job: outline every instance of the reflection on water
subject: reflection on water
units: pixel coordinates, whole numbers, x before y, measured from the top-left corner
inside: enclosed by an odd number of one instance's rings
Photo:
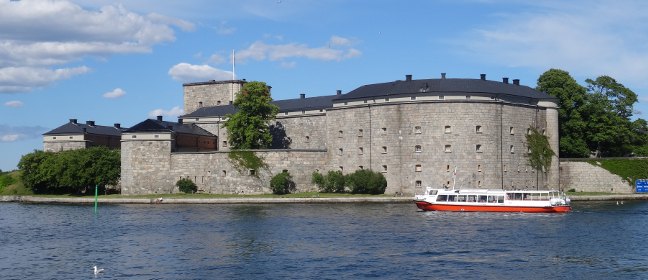
[[[100,205],[98,216],[93,215],[91,206],[43,205],[0,203],[0,279],[93,279],[92,268],[95,264],[106,270],[96,278],[107,279],[306,279],[310,278],[347,279],[374,277],[397,279],[411,278],[534,279],[544,278],[609,279],[644,279],[648,277],[648,259],[645,255],[648,226],[648,202],[625,202],[622,206],[612,202],[574,203],[574,212],[564,214],[419,212],[413,204],[354,204],[230,205]]]

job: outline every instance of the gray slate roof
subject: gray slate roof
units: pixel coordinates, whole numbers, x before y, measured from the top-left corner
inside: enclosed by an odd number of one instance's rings
[[[181,124],[176,122],[172,122],[155,119],[148,119],[143,121],[124,131],[128,133],[133,132],[173,132],[178,133],[198,135],[205,136],[216,136],[204,129],[194,124]]]
[[[279,113],[306,110],[314,110],[325,109],[333,107],[333,102],[331,101],[340,95],[330,95],[328,96],[323,96],[303,98],[292,99],[272,101],[272,104],[279,106]],[[236,109],[233,105],[222,105],[224,106],[203,107],[191,113],[181,116],[183,118],[187,118],[223,116],[237,112]]]
[[[449,78],[447,79],[427,79],[404,81],[400,80],[392,82],[372,84],[362,86],[354,90],[335,99],[335,101],[365,99],[378,97],[382,98],[392,96],[419,94],[438,95],[436,94],[455,95],[463,95],[484,93],[489,94],[517,96],[538,99],[556,99],[547,94],[535,90],[527,86],[511,84],[495,81],[476,79],[459,79]]]
[[[44,135],[60,135],[79,134],[83,134],[85,128],[85,133],[101,135],[105,135],[120,136],[122,132],[126,128],[117,128],[113,126],[87,125],[89,124],[78,123],[71,121],[67,123],[43,134]]]

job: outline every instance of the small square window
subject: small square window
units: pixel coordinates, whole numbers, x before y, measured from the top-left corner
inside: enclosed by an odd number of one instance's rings
[[[444,150],[444,152],[449,153],[453,152],[452,151],[451,145],[445,145]]]
[[[382,127],[381,129],[384,133],[385,131],[386,133],[387,129],[386,127]]]
[[[482,186],[481,181],[477,181],[477,186],[480,187]]]
[[[415,182],[415,187],[422,187],[422,181],[418,180],[416,181]]]
[[[542,135],[545,135],[545,129],[542,129]]]
[[[339,148],[338,151],[338,155],[343,155],[343,148]]]
[[[481,153],[482,151],[482,145],[480,144],[478,144],[475,146],[476,152]]]
[[[477,170],[478,172],[482,172],[482,170],[481,165],[477,165]]]
[[[385,98],[385,100],[384,98],[385,102],[389,102],[389,98]]]
[[[471,96],[466,96],[466,100],[470,100],[471,98]]]
[[[515,134],[514,129],[514,127],[510,127],[509,129],[510,135],[514,135]]]
[[[475,132],[479,134],[480,133],[482,133],[482,126],[480,125],[476,125],[475,130]]]
[[[421,126],[415,126],[414,131],[416,134],[420,134],[422,133]]]
[[[383,173],[387,172],[387,165],[382,165],[382,171]]]
[[[507,165],[504,165],[503,167],[503,171],[506,172],[507,172]]]
[[[341,171],[345,171],[344,170],[343,166],[339,166],[339,170]]]
[[[338,132],[338,137],[341,138],[343,137],[343,132],[344,131],[340,130]]]
[[[415,167],[415,172],[420,172],[422,171],[422,167],[421,164],[416,164]]]
[[[288,115],[289,113],[288,112],[284,112],[284,115]]]
[[[446,98],[442,95],[441,95],[439,96],[438,97],[439,100],[443,100]]]
[[[154,138],[159,138],[159,135],[154,135]]]
[[[309,136],[305,136],[305,142],[308,142],[306,143],[310,142],[310,137]]]
[[[515,151],[514,150],[514,146],[512,145],[510,145],[510,153],[512,153],[512,155]]]
[[[531,129],[529,128],[527,128],[527,135],[531,135]]]
[[[136,135],[132,135],[131,138],[136,138],[137,136]]]
[[[254,169],[250,169],[249,171],[249,175],[255,176],[254,175],[256,174],[256,170]]]
[[[223,147],[227,147],[228,145],[227,141],[222,141],[222,145]]]
[[[530,154],[531,154],[531,150],[530,147],[527,147],[527,153]]]
[[[69,136],[69,139],[73,139],[73,136]]]
[[[421,145],[416,145],[415,148],[415,152],[419,153],[422,152],[422,148]]]
[[[387,153],[387,147],[386,146],[382,146],[382,153],[385,154]]]
[[[414,100],[416,100],[416,98],[417,97],[413,96],[409,99]]]
[[[361,165],[359,166],[358,167],[359,170],[363,170],[365,168]]]
[[[358,154],[361,155],[364,153],[363,147],[359,147],[358,150]]]
[[[358,137],[363,137],[363,129],[358,129]]]
[[[450,170],[450,165],[446,165],[446,172],[449,172]]]
[[[367,100],[363,100],[363,103],[367,104],[365,103],[369,102]]]
[[[226,170],[222,170],[221,175],[223,177],[227,176],[227,171]]]
[[[55,137],[54,135],[53,139],[57,139],[56,135]]]
[[[452,132],[452,130],[451,126],[447,125],[444,127],[444,133],[445,133],[447,134]]]

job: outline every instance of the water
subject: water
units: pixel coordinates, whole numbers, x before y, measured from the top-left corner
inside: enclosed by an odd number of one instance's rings
[[[647,235],[648,229],[648,202],[627,202],[618,206],[613,202],[574,203],[574,211],[567,214],[477,213],[419,212],[413,204],[304,204],[282,205],[100,205],[98,215],[94,216],[91,205],[53,205],[0,203],[0,279],[94,279],[91,267],[95,264],[106,270],[95,279],[354,279],[362,278],[407,279],[421,278],[434,279],[648,279]]]

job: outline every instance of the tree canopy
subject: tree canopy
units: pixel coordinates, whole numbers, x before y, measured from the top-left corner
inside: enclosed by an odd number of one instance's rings
[[[600,76],[593,80],[587,78],[585,87],[578,84],[566,71],[552,68],[541,75],[538,80],[537,90],[541,91],[558,98],[560,149],[559,153],[561,157],[615,156],[638,155],[644,155],[648,150],[648,137],[646,137],[646,121],[641,118],[634,121],[630,119],[633,115],[633,106],[638,100],[637,95],[610,76]]]
[[[18,165],[22,172],[22,180],[26,187],[31,188],[34,193],[81,193],[88,187],[111,185],[117,184],[120,176],[120,154],[119,150],[110,150],[104,147],[93,147],[86,149],[72,150],[55,153],[51,152],[35,151],[23,156]]]
[[[264,82],[253,81],[245,84],[236,98],[233,104],[238,111],[233,114],[229,114],[223,125],[228,131],[228,139],[232,149],[250,149],[269,148],[272,143],[272,136],[269,126],[269,121],[274,119],[278,111],[278,107],[271,103],[272,99],[270,95],[269,88]]]

